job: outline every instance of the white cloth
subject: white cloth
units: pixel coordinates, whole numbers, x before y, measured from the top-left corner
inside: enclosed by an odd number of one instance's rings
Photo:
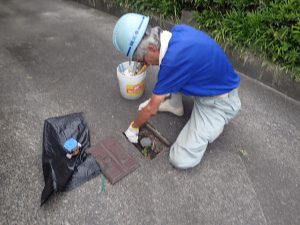
[[[162,60],[165,55],[166,51],[167,51],[169,42],[172,36],[172,33],[166,30],[163,30],[160,35],[160,41],[161,45],[160,48],[159,61],[159,65],[161,64]]]
[[[147,106],[150,100],[151,99],[149,99],[145,101],[139,105],[138,110],[139,111],[140,111]]]

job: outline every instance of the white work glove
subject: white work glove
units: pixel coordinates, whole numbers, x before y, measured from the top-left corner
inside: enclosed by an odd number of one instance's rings
[[[147,106],[150,101],[150,99],[147,100],[139,105],[138,110],[139,111],[140,111]]]
[[[125,134],[128,139],[131,143],[138,143],[138,140],[139,128],[136,128],[132,127],[133,122],[131,122],[130,126],[128,128],[125,132]]]

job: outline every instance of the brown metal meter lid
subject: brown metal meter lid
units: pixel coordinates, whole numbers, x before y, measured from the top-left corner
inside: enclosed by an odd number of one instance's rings
[[[101,170],[108,180],[113,184],[115,183],[139,167],[139,164],[137,160],[128,154],[126,150],[117,142],[117,140],[112,137],[107,137],[102,140],[93,146],[88,150],[96,159],[100,166]]]

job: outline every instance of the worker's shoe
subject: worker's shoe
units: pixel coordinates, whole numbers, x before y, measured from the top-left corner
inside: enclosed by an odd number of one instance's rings
[[[169,112],[174,114],[177,116],[183,116],[184,112],[184,110],[182,102],[182,95],[180,94],[169,94],[164,101],[160,104],[159,109],[158,111],[163,112]]]

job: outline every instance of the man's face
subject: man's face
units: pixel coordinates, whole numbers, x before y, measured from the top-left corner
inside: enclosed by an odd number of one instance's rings
[[[144,60],[146,64],[151,65],[159,65],[159,56],[160,52],[158,48],[154,45],[150,44],[148,47],[148,53],[144,56]]]
[[[135,59],[135,61],[147,63],[145,64],[149,65],[159,65],[159,55],[160,51],[159,50],[155,45],[149,44],[148,48],[148,52],[145,54],[143,59]]]

